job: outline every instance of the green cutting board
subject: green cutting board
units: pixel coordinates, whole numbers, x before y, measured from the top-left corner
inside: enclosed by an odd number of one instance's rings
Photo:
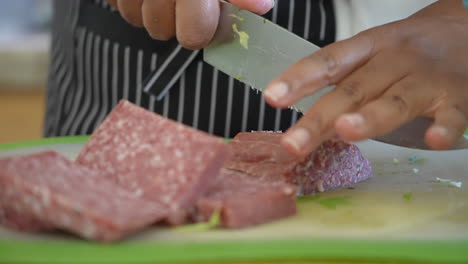
[[[345,189],[298,200],[298,215],[284,220],[242,230],[208,230],[174,229],[162,227],[152,227],[118,244],[103,245],[82,241],[69,235],[54,233],[26,234],[0,228],[0,263],[121,263],[235,261],[383,261],[434,263],[468,263],[468,150],[456,150],[436,152],[403,148],[373,141],[357,143],[365,156],[371,160],[374,174],[373,178]],[[78,154],[87,137],[69,137],[0,145],[0,158],[53,149],[72,159]],[[463,182],[459,189],[436,181],[437,177]]]

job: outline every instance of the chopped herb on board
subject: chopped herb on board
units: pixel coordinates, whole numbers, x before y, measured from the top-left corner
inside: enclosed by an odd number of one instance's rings
[[[266,23],[268,21],[265,17],[263,20],[263,23]]]
[[[316,202],[325,207],[332,210],[336,210],[338,206],[344,206],[351,205],[352,203],[350,199],[351,198],[346,196],[338,197],[327,197],[323,198],[319,195],[314,195],[312,196],[305,196],[298,199],[298,202],[307,202],[311,201]]]
[[[415,155],[413,156],[412,156],[409,158],[408,159],[409,164],[413,164],[420,163],[424,162],[425,159],[421,157],[419,157]]]
[[[236,23],[235,22],[232,26],[234,32],[239,35],[240,43],[243,48],[248,49],[249,36],[246,32],[238,30],[238,27]]]
[[[179,227],[176,228],[177,231],[189,232],[196,231],[194,232],[202,231],[206,231],[217,228],[221,223],[221,212],[220,210],[216,210],[211,216],[209,220],[206,222],[192,224],[186,225]]]
[[[442,183],[448,183],[449,185],[450,186],[460,188],[462,187],[462,182],[453,181],[448,179],[442,179],[438,177],[436,179],[437,182]]]
[[[298,198],[298,202],[302,202],[315,201],[321,198],[321,196],[319,195],[309,195],[307,196],[303,196]]]
[[[394,165],[398,165],[399,164],[399,160],[395,158],[394,158],[392,162]]]
[[[245,18],[239,16],[234,14],[230,14],[229,16],[237,19],[241,22],[244,22],[245,20]]]
[[[339,206],[342,206],[351,205],[350,197],[329,197],[331,198],[326,198],[318,201],[321,205],[327,208],[334,210]]]
[[[412,199],[413,195],[412,193],[405,193],[404,195],[403,193],[403,198],[409,201]]]

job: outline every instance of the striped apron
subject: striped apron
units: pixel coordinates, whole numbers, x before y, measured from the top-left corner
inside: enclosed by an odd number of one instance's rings
[[[224,137],[232,137],[238,132],[256,130],[286,130],[299,119],[300,114],[292,110],[275,109],[267,105],[262,96],[246,85],[218,71],[202,61],[202,51],[193,51],[184,49],[174,40],[164,42],[151,39],[144,29],[135,28],[125,22],[118,13],[103,0],[55,0],[52,32],[51,60],[49,77],[45,126],[44,136],[89,135],[121,99],[125,99],[164,116],[212,134]],[[334,10],[331,0],[276,0],[277,4],[265,17],[278,24],[320,46],[333,42],[335,37],[335,27]],[[161,100],[156,100],[156,94],[146,93],[143,87],[149,77],[150,91],[163,90],[167,91]]]

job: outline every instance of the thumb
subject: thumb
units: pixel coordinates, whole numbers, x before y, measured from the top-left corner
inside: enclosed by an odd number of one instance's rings
[[[229,2],[231,3],[237,7],[243,9],[262,15],[266,13],[270,10],[275,6],[275,0],[230,0]]]

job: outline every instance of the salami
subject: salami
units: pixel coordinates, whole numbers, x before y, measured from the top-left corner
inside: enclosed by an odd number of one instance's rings
[[[78,165],[51,151],[31,155],[14,157],[0,160],[0,207],[2,211],[0,222],[9,227],[21,230],[34,231],[53,229],[58,229],[68,231],[89,240],[104,241],[114,241],[122,238],[128,234],[138,231],[164,218],[168,213],[166,209],[156,203],[145,200],[139,193],[129,191],[119,186],[114,182],[103,177],[100,173]]]
[[[327,191],[342,187],[362,181],[372,176],[372,170],[369,161],[362,155],[357,146],[335,139],[329,140],[325,142],[312,153],[303,159],[298,159],[293,157],[286,153],[280,145],[280,141],[281,133],[269,132],[254,132],[250,133],[239,133],[230,144],[231,157],[225,164],[225,168],[240,171],[264,180],[279,181],[296,184],[298,187],[298,195],[304,195]]]
[[[0,204],[0,225],[3,226],[20,231],[31,232],[35,232],[44,230],[53,229],[51,226],[38,220],[37,218],[31,215],[27,215],[23,212],[18,211],[8,205]]]
[[[197,201],[205,192],[210,182],[215,180],[228,155],[227,145],[220,139],[210,135],[162,117],[125,101],[121,101],[94,133],[77,158],[78,164],[103,172],[105,178],[111,179],[121,186],[141,195],[150,200],[165,206],[170,212],[167,218],[167,222],[173,225],[181,224],[185,221],[188,211],[192,209]]]
[[[211,185],[208,192],[205,197],[199,200],[197,204],[197,221],[207,221],[213,213],[219,210],[221,215],[221,225],[226,228],[242,228],[273,221],[296,214],[296,205],[295,201],[296,187],[290,184],[279,182],[269,182],[256,179],[243,173],[225,169],[223,169],[218,180]]]
[[[283,135],[281,132],[269,131],[253,131],[249,132],[241,132],[236,135],[234,139],[236,140],[245,141],[258,141],[279,144],[282,136]]]

